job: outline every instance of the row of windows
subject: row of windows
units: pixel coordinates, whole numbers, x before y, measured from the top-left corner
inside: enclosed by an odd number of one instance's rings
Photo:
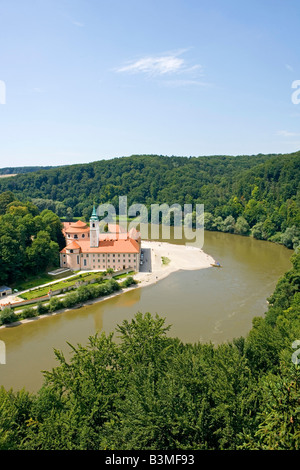
[[[98,263],[98,265],[93,265],[93,269],[102,269],[104,270],[108,268],[113,268],[114,270],[118,269],[117,270],[125,269],[129,267],[124,264],[122,267],[122,265],[118,265],[116,266],[115,264],[111,265],[110,263],[107,265]],[[85,268],[87,265],[87,260],[85,259],[82,261],[84,262],[83,265]],[[77,260],[78,265],[79,264],[79,260]]]
[[[87,258],[89,257],[89,254],[81,254],[81,257],[85,257],[84,256]],[[71,253],[73,253],[73,250],[71,249],[69,250],[67,250]],[[105,258],[106,254],[102,254],[102,257]],[[116,255],[114,254],[112,254],[112,256],[114,259]],[[120,258],[121,254],[117,254],[118,258]],[[135,254],[133,254],[133,256],[135,259],[137,255]],[[132,257],[131,256],[131,254],[128,254],[128,258]],[[110,254],[107,254],[107,257],[110,258]],[[123,258],[125,258],[126,254],[123,254]],[[93,258],[95,258],[95,256],[97,255],[93,254]],[[98,258],[100,258],[100,254],[98,254]],[[63,256],[65,257],[66,255],[64,254]]]
[[[112,254],[112,256],[114,259],[117,255],[119,259],[121,255],[122,254]],[[81,254],[81,257],[89,257],[89,254]],[[106,255],[106,254],[102,254],[103,259]],[[136,258],[136,254],[133,254],[133,257]],[[107,254],[107,256],[109,259],[110,255],[110,254]],[[123,254],[123,258],[125,258],[126,254]],[[131,254],[128,254],[129,259],[131,256]],[[95,256],[97,255],[93,254],[93,258],[95,258]],[[100,258],[100,256],[102,255],[98,254],[98,258]]]
[[[111,267],[111,268],[119,270],[128,268],[130,266],[125,266],[124,264],[123,266],[117,265],[119,266],[114,265],[110,266],[112,265],[107,266],[104,264],[100,265],[98,262],[98,265],[93,265],[93,269],[101,269],[105,270],[107,267]],[[84,267],[88,266],[87,265],[86,259],[84,259]],[[77,259],[77,264],[79,264],[79,259]],[[66,261],[64,261],[63,263],[65,266],[66,262]]]
[[[76,239],[78,239],[80,237],[76,234],[74,234],[73,238]],[[69,234],[66,236],[69,238],[71,238],[71,235]],[[81,238],[85,238],[85,234],[80,235],[83,237]],[[87,236],[89,237],[89,233]]]

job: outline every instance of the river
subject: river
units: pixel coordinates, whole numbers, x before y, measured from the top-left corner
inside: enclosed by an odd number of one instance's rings
[[[215,232],[205,232],[204,251],[222,264],[222,268],[212,268],[193,271],[182,271],[174,273],[156,284],[132,290],[113,298],[90,305],[17,326],[0,330],[0,340],[4,341],[6,349],[6,364],[0,364],[0,385],[17,390],[23,388],[34,393],[40,388],[43,382],[42,370],[49,370],[57,364],[54,354],[54,348],[69,354],[70,349],[67,343],[86,345],[89,336],[102,331],[108,333],[112,331],[125,319],[130,320],[138,311],[156,313],[166,318],[166,325],[172,325],[169,335],[178,337],[185,342],[211,342],[218,344],[247,334],[251,328],[253,316],[262,316],[267,309],[267,299],[273,291],[279,278],[291,267],[290,258],[293,252],[282,246],[241,236]],[[172,239],[168,242],[183,243],[183,241]]]

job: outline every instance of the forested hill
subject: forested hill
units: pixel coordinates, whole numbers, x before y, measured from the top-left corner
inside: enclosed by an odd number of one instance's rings
[[[137,155],[93,162],[88,164],[67,165],[18,175],[13,178],[0,178],[0,192],[11,191],[21,200],[29,199],[41,209],[52,209],[60,216],[89,217],[93,203],[109,202],[118,207],[118,197],[125,194],[128,198],[128,205],[135,203],[151,204],[160,203],[174,204],[197,203],[204,204],[207,215],[207,229],[226,231],[247,234],[254,226],[256,238],[269,239],[283,233],[289,228],[300,226],[299,197],[300,165],[300,151],[292,154],[278,155],[186,157],[147,155]],[[298,236],[294,233],[291,237]]]

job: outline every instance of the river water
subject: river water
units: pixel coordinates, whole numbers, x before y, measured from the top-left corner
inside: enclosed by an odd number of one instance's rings
[[[102,331],[111,332],[125,319],[129,320],[138,312],[150,312],[166,318],[166,325],[172,325],[169,334],[186,342],[211,342],[218,344],[247,334],[251,328],[253,316],[262,316],[267,309],[267,299],[273,291],[278,280],[291,266],[290,259],[293,252],[281,246],[240,236],[215,232],[205,232],[204,251],[221,263],[222,268],[211,268],[194,271],[182,271],[174,273],[156,284],[132,290],[113,298],[78,309],[47,317],[21,325],[0,330],[0,340],[4,341],[6,349],[6,364],[0,364],[0,385],[16,390],[24,388],[35,393],[43,383],[42,370],[49,370],[57,365],[54,353],[54,348],[69,354],[70,348],[66,343],[86,345],[89,336]],[[170,242],[183,244],[182,240],[171,239]]]

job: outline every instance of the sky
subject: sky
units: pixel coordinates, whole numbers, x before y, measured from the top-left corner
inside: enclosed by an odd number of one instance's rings
[[[0,167],[75,164],[138,154],[150,154],[188,156],[217,155],[251,155],[261,153],[288,153],[300,150],[300,0],[36,0],[0,0]]]

